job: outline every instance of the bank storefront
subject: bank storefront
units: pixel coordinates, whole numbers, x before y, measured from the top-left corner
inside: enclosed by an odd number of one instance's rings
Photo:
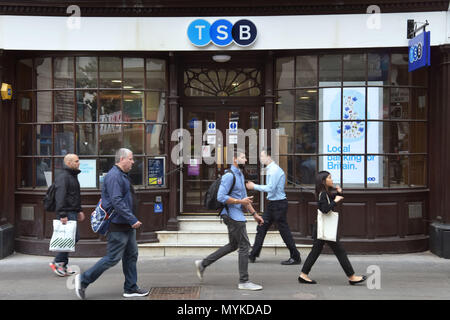
[[[157,242],[156,230],[177,230],[179,216],[198,214],[216,215],[203,207],[203,197],[209,185],[226,169],[227,151],[239,142],[230,129],[266,131],[270,142],[277,128],[279,163],[287,174],[288,218],[296,243],[311,244],[311,226],[315,219],[314,176],[319,170],[328,170],[345,191],[345,202],[338,207],[342,240],[350,253],[411,252],[429,250],[429,222],[447,218],[437,207],[439,175],[447,169],[439,149],[436,133],[442,126],[446,113],[436,114],[443,106],[448,82],[435,81],[444,73],[442,63],[447,57],[445,29],[447,12],[393,13],[382,15],[380,28],[369,28],[367,14],[284,16],[285,24],[275,24],[281,16],[120,18],[84,17],[78,29],[67,28],[65,17],[1,16],[2,22],[17,27],[11,40],[3,40],[3,82],[11,83],[15,93],[12,102],[2,102],[2,129],[10,139],[6,147],[11,153],[2,156],[7,167],[4,204],[10,211],[3,219],[14,226],[16,252],[48,255],[48,242],[51,236],[53,213],[45,212],[42,200],[48,186],[61,169],[65,153],[76,153],[80,156],[83,212],[88,215],[97,204],[104,176],[114,163],[114,152],[122,146],[134,151],[135,163],[130,175],[138,196],[139,220],[144,223],[137,235],[139,243]],[[430,22],[432,52],[431,67],[408,73],[408,42],[405,31],[407,18]],[[102,255],[106,241],[91,231],[88,222],[81,226],[81,240],[76,254],[80,256]],[[173,133],[181,128],[187,132],[192,142],[192,156],[182,164],[173,162],[173,150],[179,146],[179,137]],[[265,182],[257,158],[246,167],[247,178],[258,183]],[[201,153],[194,152],[195,132],[200,129],[205,133]],[[264,211],[264,196],[253,192],[256,210]],[[32,34],[49,27],[53,30],[37,42]],[[208,40],[202,32],[208,29],[216,30]],[[34,31],[25,33],[21,24]],[[248,152],[250,142],[245,140]]]

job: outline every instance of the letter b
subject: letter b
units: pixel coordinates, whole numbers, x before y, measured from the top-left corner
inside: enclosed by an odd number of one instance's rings
[[[242,46],[248,46],[252,44],[253,44],[256,39],[257,35],[257,30],[255,25],[251,21],[243,19],[244,20],[240,20],[235,23],[232,29],[232,34],[233,38],[237,45]]]

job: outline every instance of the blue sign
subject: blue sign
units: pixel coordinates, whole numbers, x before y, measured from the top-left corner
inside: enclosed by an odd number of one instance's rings
[[[208,45],[212,41],[216,46],[223,47],[230,45],[233,41],[240,46],[249,46],[255,42],[257,35],[257,29],[252,21],[244,19],[237,21],[234,25],[229,21],[225,19],[220,19],[214,22],[212,25],[207,21],[203,19],[198,19],[190,23],[187,32],[188,37],[192,44],[196,46],[201,47]]]
[[[153,186],[161,187],[164,186],[165,164],[165,158],[163,157],[154,157],[152,158],[148,158],[148,185]]]
[[[154,206],[154,213],[162,213],[163,211],[163,204],[161,203],[155,203]]]
[[[425,66],[430,66],[430,55],[431,57],[430,48],[430,31],[424,32],[409,41],[409,62],[408,71],[410,72],[418,69]]]

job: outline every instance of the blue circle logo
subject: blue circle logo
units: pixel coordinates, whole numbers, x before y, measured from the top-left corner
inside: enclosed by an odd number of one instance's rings
[[[249,20],[244,19],[237,21],[234,25],[229,21],[225,19],[220,19],[214,22],[212,25],[207,21],[203,19],[197,19],[188,25],[187,35],[192,44],[199,47],[207,46],[212,41],[216,46],[223,47],[230,45],[233,41],[240,46],[249,46],[255,42],[257,35],[257,30],[255,24]]]
[[[210,23],[205,20],[201,19],[200,19],[193,21],[189,26],[187,31],[188,37],[192,44],[196,46],[202,47],[207,45],[209,44],[211,40],[210,33],[210,27],[211,27]]]

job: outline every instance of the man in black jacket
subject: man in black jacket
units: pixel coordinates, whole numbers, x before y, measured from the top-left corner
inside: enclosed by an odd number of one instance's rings
[[[64,159],[64,169],[55,177],[55,208],[56,218],[60,220],[62,224],[66,224],[68,220],[83,221],[85,217],[81,209],[81,200],[80,187],[77,175],[80,173],[79,166],[80,165],[78,156],[74,154],[67,154]],[[68,252],[59,252],[50,264],[51,269],[59,276],[64,277],[75,273],[68,268]],[[76,243],[79,239],[79,232],[77,226],[76,237]]]

